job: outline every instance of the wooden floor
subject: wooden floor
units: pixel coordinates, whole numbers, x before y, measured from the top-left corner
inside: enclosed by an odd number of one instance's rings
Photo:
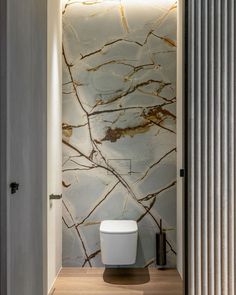
[[[167,294],[176,295],[182,295],[182,281],[177,271],[175,270],[140,269],[112,269],[94,268],[90,269],[70,268],[63,268],[60,273],[56,281],[52,290],[51,295],[69,295],[74,294],[85,295],[89,294],[118,295],[139,295],[144,294],[151,295],[163,295]]]

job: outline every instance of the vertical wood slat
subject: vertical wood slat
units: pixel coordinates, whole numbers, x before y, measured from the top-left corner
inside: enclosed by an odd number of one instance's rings
[[[189,290],[186,290],[187,294],[194,295],[195,285],[195,254],[194,256],[195,250],[195,230],[191,230],[188,236],[189,262],[188,273],[188,286]],[[195,221],[195,211],[194,202],[192,197],[194,194],[195,184],[194,180],[195,176],[194,169],[194,158],[189,157],[188,161],[189,167],[189,177],[188,194],[191,198],[189,201],[189,208],[188,221],[189,227],[193,228]],[[194,140],[194,136],[193,138],[195,124],[194,119],[194,100],[192,99],[188,101],[189,130],[188,128],[189,149],[190,154],[194,155],[195,151]],[[195,12],[194,5],[189,6],[188,23],[189,32],[193,32],[194,28],[195,18]],[[190,97],[194,97],[195,87],[195,83],[193,74],[189,78],[189,87],[188,92]],[[188,60],[188,71],[190,74],[194,66],[194,62],[195,52],[194,50],[190,52]],[[189,47],[194,48],[194,33],[189,34]]]
[[[229,242],[228,249],[229,256],[228,275],[228,279],[229,295],[235,295],[235,290],[234,281],[235,275],[234,264],[235,266],[234,257],[234,238],[235,234],[234,221],[234,192],[235,194],[234,187],[235,174],[234,167],[234,159],[235,155],[234,148],[235,141],[234,130],[234,118],[235,114],[234,109],[235,104],[234,101],[234,78],[235,80],[234,71],[234,64],[232,61],[234,57],[234,44],[235,40],[234,33],[235,35],[234,26],[234,11],[235,5],[233,1],[230,1],[229,6],[229,11],[230,11],[228,24],[229,28],[229,32],[228,34],[231,38],[229,44],[229,53],[228,57],[229,71],[229,87],[228,91],[229,99],[228,118],[229,116],[228,125],[229,147],[228,146],[229,162],[229,171],[228,169],[229,177],[229,181],[228,192],[229,196],[228,211],[229,209],[228,224],[229,222],[228,229]]]
[[[209,0],[208,5],[208,16],[209,20],[208,31],[208,41],[209,39],[208,47],[208,51],[209,51],[207,64],[208,70],[208,76],[207,78],[209,90],[208,109],[208,157],[209,161],[208,170],[208,253],[212,253],[208,257],[208,285],[207,289],[209,295],[215,295],[214,280],[214,225],[214,176],[212,172],[214,169],[214,130],[212,127],[214,124],[214,87],[214,22],[214,6],[215,0]]]
[[[228,16],[227,12],[228,8],[228,0],[224,0],[221,4],[222,23],[221,40],[221,48],[222,52],[221,59],[222,66],[221,75],[221,82],[222,80],[221,89],[221,102],[222,108],[221,135],[222,139],[221,144],[221,167],[222,171],[221,184],[221,227],[222,237],[221,244],[222,254],[221,258],[222,270],[221,277],[222,275],[222,283],[221,294],[228,294],[228,280],[227,282],[228,274],[228,251],[227,247],[228,233],[227,221],[228,211],[227,204],[228,198],[227,193],[228,175],[228,171],[227,167],[229,163],[228,163],[227,140],[228,142],[227,131],[228,125],[227,127],[228,113],[227,115],[228,98],[227,87],[230,87],[227,84],[228,75],[227,66],[227,55],[228,51],[227,40],[228,37],[227,32],[227,20]]]
[[[236,205],[235,198],[235,168],[236,130],[235,126],[236,122],[235,84],[235,72],[236,68],[234,64],[236,50],[235,37],[235,26],[236,6],[233,0],[188,0],[188,73],[187,77],[188,93],[188,169],[189,173],[188,186],[189,212],[189,261],[188,294],[195,295],[235,295],[235,269],[236,231],[235,212]]]
[[[235,238],[235,229],[236,225],[235,220],[235,190],[234,186],[235,180],[235,172],[234,168],[235,156],[236,156],[235,151],[235,123],[234,119],[236,115],[235,106],[235,89],[234,85],[235,77],[235,66],[232,61],[235,57],[234,51],[236,50],[236,46],[234,46],[236,40],[235,37],[235,10],[236,6],[233,0],[232,1],[229,8],[231,12],[230,15],[230,23],[229,25],[230,29],[229,33],[231,37],[230,47],[229,62],[230,66],[229,95],[230,99],[229,110],[229,118],[230,116],[229,125],[229,136],[230,140],[229,147],[229,160],[230,164],[229,169],[229,277],[229,295],[232,295],[236,293],[235,286],[235,247],[236,243]]]
[[[194,200],[195,204],[195,243],[196,247],[195,252],[195,268],[196,276],[195,280],[196,290],[197,294],[201,295],[201,284],[202,286],[201,277],[201,240],[201,162],[202,164],[201,157],[201,103],[201,59],[197,58],[202,55],[201,48],[201,7],[201,0],[199,2],[195,2],[196,23],[195,30],[196,37],[198,41],[196,45],[196,52],[194,61],[195,63],[195,78],[196,88],[195,92],[196,98],[194,102],[195,108],[195,116],[196,120],[195,129],[195,146],[196,151],[195,154],[196,159],[195,163],[195,181],[196,179],[195,188],[195,196],[196,196]]]
[[[217,0],[215,7],[215,16],[216,20],[215,25],[215,46],[215,58],[214,62],[215,66],[215,104],[215,118],[213,127],[215,131],[214,137],[215,155],[214,162],[215,160],[215,169],[211,172],[214,173],[215,198],[215,204],[214,208],[215,214],[214,213],[215,246],[215,273],[214,277],[215,287],[215,295],[221,295],[221,246],[221,214],[220,210],[221,200],[221,189],[220,185],[221,179],[221,157],[220,150],[221,134],[220,130],[221,126],[221,103],[220,99],[221,69],[221,62],[220,64],[221,56],[221,44],[220,40],[221,34],[221,22],[220,24],[221,16],[221,0]]]
[[[201,124],[201,131],[202,135],[201,150],[202,165],[201,170],[201,183],[202,189],[201,196],[202,200],[201,205],[201,236],[202,240],[201,247],[201,261],[202,259],[201,268],[202,283],[201,286],[201,293],[204,295],[208,295],[207,285],[208,287],[208,251],[203,251],[208,248],[208,212],[207,214],[208,207],[208,203],[207,196],[208,192],[207,188],[208,184],[207,170],[208,156],[207,150],[208,142],[207,117],[208,111],[208,105],[207,101],[208,93],[208,82],[206,78],[208,75],[208,69],[207,65],[208,55],[208,25],[207,21],[208,6],[206,1],[202,1],[201,26],[201,32],[202,37],[201,52],[202,59],[201,60],[201,73],[204,73],[201,76],[201,111],[202,115]]]
[[[234,155],[235,157],[233,158],[234,172],[232,179],[233,184],[232,185],[234,190],[233,199],[234,200],[233,204],[233,208],[232,210],[234,214],[232,216],[232,229],[233,227],[234,236],[232,242],[232,246],[234,255],[233,256],[234,260],[233,261],[234,275],[231,276],[233,276],[232,283],[234,290],[236,293],[236,288],[235,279],[236,271],[235,267],[236,263],[236,235],[235,231],[236,223],[236,213],[235,215],[236,209],[236,203],[235,199],[236,187],[235,176],[236,178],[236,173],[235,169],[236,165],[236,154],[235,150],[236,140],[236,128],[234,127],[233,134],[234,134],[233,145]],[[232,58],[231,63],[236,56],[236,48],[235,44],[236,42],[235,35],[236,17],[235,19],[236,13],[236,5],[234,1],[232,3],[232,36],[231,40],[232,48]],[[236,87],[234,86],[236,75],[236,68],[235,64],[234,64],[232,76],[232,92],[234,104],[234,112],[233,121],[236,115],[236,105],[235,101],[236,93]],[[234,125],[232,125],[235,126],[235,122],[234,120]]]

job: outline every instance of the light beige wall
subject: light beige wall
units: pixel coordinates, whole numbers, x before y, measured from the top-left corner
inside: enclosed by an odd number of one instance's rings
[[[61,0],[48,0],[48,112],[47,116],[48,120],[48,134],[47,138],[48,142],[48,196],[51,194],[61,194],[62,183],[61,170],[62,163],[61,162],[62,157],[61,130],[61,110],[62,106],[61,97],[61,46],[62,42],[61,19]],[[49,291],[61,267],[62,261],[62,200],[54,200],[52,201],[48,201],[48,289]]]
[[[183,276],[183,222],[183,206],[184,184],[184,178],[181,178],[179,173],[180,169],[184,167],[184,141],[183,124],[184,116],[183,93],[184,86],[183,83],[183,31],[184,27],[183,10],[183,6],[184,0],[178,0],[177,25],[177,268],[181,276]]]

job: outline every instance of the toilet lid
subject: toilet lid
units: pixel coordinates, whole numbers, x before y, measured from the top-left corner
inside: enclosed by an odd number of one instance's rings
[[[132,233],[137,232],[138,229],[137,222],[132,220],[105,220],[101,222],[100,228],[100,232],[105,233],[117,234],[128,233]]]

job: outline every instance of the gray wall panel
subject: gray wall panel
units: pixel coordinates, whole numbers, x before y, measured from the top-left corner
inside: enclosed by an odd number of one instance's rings
[[[7,3],[7,76],[7,168],[5,172],[7,176],[6,186],[8,190],[6,195],[8,206],[8,222],[7,226],[8,244],[8,273],[8,290],[7,295],[41,295],[46,294],[46,255],[46,212],[47,208],[46,173],[46,160],[47,106],[47,1],[27,0],[20,1],[10,0]],[[10,194],[9,184],[15,181],[20,184],[19,190],[14,195]]]
[[[188,165],[189,175],[188,185],[189,211],[189,294],[196,295],[202,294],[227,295],[234,294],[235,286],[235,216],[234,212],[235,204],[234,196],[235,186],[235,125],[236,121],[235,106],[235,89],[234,85],[235,79],[235,38],[234,33],[235,5],[233,0],[209,0],[205,1],[188,0],[188,58],[189,62],[188,71],[188,98],[189,104],[188,115],[189,131],[188,135],[189,153]]]
[[[0,260],[0,275],[1,273],[0,282],[0,294],[6,294],[6,266],[7,268],[6,253],[7,250],[6,239],[7,234],[6,227],[6,174],[1,172],[6,171],[6,156],[5,158],[6,150],[6,2],[1,0],[0,3],[0,34],[1,38],[0,47],[0,211],[0,247],[1,251]]]

